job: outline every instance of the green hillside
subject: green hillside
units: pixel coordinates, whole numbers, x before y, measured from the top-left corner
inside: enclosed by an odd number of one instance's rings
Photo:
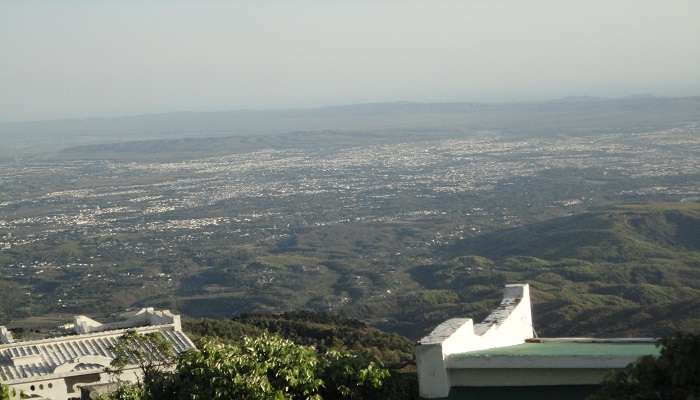
[[[621,262],[652,258],[676,258],[679,251],[700,251],[700,207],[694,204],[686,205],[640,205],[626,206],[569,217],[555,219],[551,221],[493,233],[470,240],[459,242],[449,249],[454,254],[479,254],[491,257],[518,256],[528,256],[551,259],[576,258],[587,260]]]
[[[418,399],[417,379],[413,359],[414,342],[402,336],[383,332],[360,321],[323,313],[305,312],[293,312],[281,314],[245,314],[233,319],[185,319],[183,327],[195,341],[203,337],[214,337],[228,343],[240,342],[243,335],[254,337],[269,333],[289,339],[298,344],[313,346],[320,355],[330,350],[346,352],[356,355],[359,359],[376,360],[390,370],[390,375],[384,382],[381,389],[364,398],[393,399]]]
[[[529,282],[532,286],[535,322],[540,335],[663,335],[675,329],[700,331],[700,204],[671,205],[659,204],[622,206],[488,234],[458,242],[442,250],[442,262],[418,267],[412,270],[413,277],[427,290],[454,294],[460,298],[450,306],[443,305],[443,309],[481,315],[498,300],[500,287],[507,282]],[[439,312],[434,317],[435,321],[448,316]]]
[[[385,365],[395,367],[412,361],[413,347],[414,343],[406,338],[399,335],[383,332],[360,321],[327,314],[301,311],[281,314],[245,314],[232,319],[211,319],[185,320],[184,328],[195,338],[207,336],[215,337],[225,340],[239,340],[243,335],[258,336],[263,332],[267,332],[285,337],[299,344],[315,346],[320,352],[335,349],[350,351],[357,354],[364,354],[382,361]]]
[[[205,250],[197,252],[183,244],[191,259],[152,259],[155,273],[187,273],[176,287],[177,296],[167,296],[166,289],[138,284],[112,293],[109,301],[104,300],[111,287],[107,280],[87,280],[78,295],[91,298],[90,309],[97,318],[128,306],[141,296],[146,296],[136,304],[174,309],[190,317],[229,318],[243,314],[305,310],[323,311],[361,320],[385,331],[398,333],[413,340],[420,337],[444,320],[458,316],[485,317],[499,301],[504,283],[531,282],[536,326],[540,335],[588,335],[607,336],[647,335],[662,336],[675,329],[700,331],[700,204],[673,204],[620,206],[489,233],[454,242],[441,247],[423,247],[430,239],[429,230],[386,223],[339,225],[300,230],[294,235],[270,245],[222,247],[221,242],[209,241]],[[30,324],[23,317],[42,314],[41,297],[26,295],[32,291],[49,294],[63,290],[57,276],[45,273],[26,280],[32,287],[0,279],[0,288],[11,294],[0,299],[0,317],[20,329]],[[125,262],[113,273],[134,273],[140,271],[137,264]],[[98,243],[80,242],[85,255],[98,254]],[[65,301],[65,314],[79,313],[77,306]],[[73,251],[74,244],[68,242],[59,249]],[[32,255],[50,251],[34,246]]]

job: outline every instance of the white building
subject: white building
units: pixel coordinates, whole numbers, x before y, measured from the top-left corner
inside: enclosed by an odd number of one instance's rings
[[[620,369],[642,356],[659,354],[655,339],[534,338],[529,288],[527,284],[506,285],[503,299],[499,307],[480,323],[476,324],[469,318],[458,318],[449,320],[436,327],[431,334],[420,340],[416,348],[416,356],[420,395],[424,398],[473,399],[532,398],[582,399],[596,388],[611,369]]]
[[[76,316],[74,324],[69,324],[64,327],[73,330],[75,334],[47,339],[15,342],[8,330],[0,326],[0,383],[8,385],[14,398],[24,397],[57,400],[80,399],[80,390],[81,386],[112,382],[114,377],[104,372],[105,367],[109,366],[114,356],[111,349],[128,329],[141,334],[159,332],[173,347],[175,351],[179,353],[195,347],[191,340],[182,332],[180,318],[166,310],[160,311],[148,307],[136,312],[123,314],[121,321],[103,324],[84,316]],[[128,365],[119,379],[123,381],[137,382],[141,371],[134,365]]]

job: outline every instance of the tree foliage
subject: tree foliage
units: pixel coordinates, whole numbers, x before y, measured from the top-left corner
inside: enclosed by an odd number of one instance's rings
[[[659,357],[647,356],[630,365],[626,369],[612,374],[607,378],[599,392],[590,397],[590,400],[689,400],[700,399],[700,334],[677,333],[661,341],[662,350]]]
[[[288,340],[269,335],[264,335],[255,338],[245,337],[241,344],[224,344],[208,339],[203,341],[199,350],[184,354],[180,359],[170,385],[164,385],[164,390],[169,393],[162,393],[164,398],[197,400],[202,399],[278,400],[285,399],[319,399],[317,393],[323,383],[315,374],[318,362],[313,348],[297,345]]]
[[[173,371],[161,370],[149,370],[150,377],[139,385],[122,385],[119,390],[109,396],[109,400],[151,400],[162,399],[185,400],[224,400],[229,399],[252,400],[310,400],[337,399],[360,400],[386,398],[377,397],[384,381],[389,377],[389,373],[379,362],[349,353],[334,350],[319,354],[314,347],[296,344],[290,340],[267,333],[254,337],[244,337],[239,342],[225,343],[206,337],[200,342],[199,351],[189,351],[181,354]],[[128,336],[122,343],[129,343],[144,339]],[[125,352],[125,357],[133,357],[130,353]]]
[[[374,361],[368,361],[357,355],[334,350],[330,350],[322,356],[318,370],[324,384],[321,390],[323,399],[371,399],[379,390],[390,375],[389,371],[383,368]]]
[[[0,384],[0,400],[9,400],[10,398],[10,394],[9,387],[5,386],[7,385]]]
[[[145,383],[147,384],[159,377],[163,367],[171,365],[176,361],[176,354],[172,345],[158,332],[140,335],[131,329],[119,338],[117,344],[110,348],[115,355],[107,371],[118,377],[127,365],[136,365],[140,369]]]
[[[195,339],[213,336],[224,343],[239,343],[243,336],[257,336],[266,332],[286,338],[298,344],[314,347],[323,362],[330,363],[333,358],[344,354],[352,357],[341,358],[334,364],[345,364],[349,370],[355,371],[350,377],[356,376],[359,370],[368,366],[374,361],[373,367],[379,367],[378,361],[389,368],[390,377],[385,378],[379,390],[366,385],[352,387],[354,399],[365,397],[384,400],[397,399],[418,399],[418,385],[412,362],[414,343],[406,338],[399,335],[383,332],[360,321],[331,314],[299,311],[276,315],[270,314],[245,314],[231,320],[204,319],[183,321],[186,331]],[[322,393],[323,398],[343,398],[337,389],[342,383],[336,367],[326,368],[328,374],[321,376],[325,383]]]
[[[367,359],[374,358],[389,366],[402,365],[412,360],[414,343],[410,340],[399,335],[383,332],[360,321],[329,314],[300,311],[276,315],[268,314],[245,314],[230,320],[205,319],[184,321],[184,327],[193,338],[208,336],[216,337],[226,342],[238,341],[242,336],[255,336],[267,332],[287,338],[296,343],[311,346],[322,353],[332,350],[338,350],[358,355]]]
[[[122,383],[117,389],[116,391],[107,395],[102,395],[99,400],[144,400],[150,398],[145,395],[145,389],[144,385],[134,384]]]

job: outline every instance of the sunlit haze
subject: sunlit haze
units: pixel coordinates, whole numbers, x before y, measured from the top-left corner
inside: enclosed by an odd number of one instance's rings
[[[655,1],[624,0],[560,1],[478,1],[116,1],[6,1],[0,3],[0,121],[119,115],[158,112],[303,107],[385,101],[481,101],[492,102],[536,100],[570,96],[624,96],[640,94],[679,96],[700,94],[700,2],[693,0]]]

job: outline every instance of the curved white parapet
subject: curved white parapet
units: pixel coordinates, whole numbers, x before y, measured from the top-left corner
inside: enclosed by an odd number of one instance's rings
[[[420,395],[425,398],[443,398],[448,396],[451,386],[447,369],[446,360],[450,355],[454,354],[520,344],[533,337],[533,328],[529,288],[529,284],[510,284],[505,286],[504,296],[498,308],[480,323],[475,325],[471,318],[457,318],[448,320],[436,327],[430,334],[419,341],[416,350],[416,358]]]

